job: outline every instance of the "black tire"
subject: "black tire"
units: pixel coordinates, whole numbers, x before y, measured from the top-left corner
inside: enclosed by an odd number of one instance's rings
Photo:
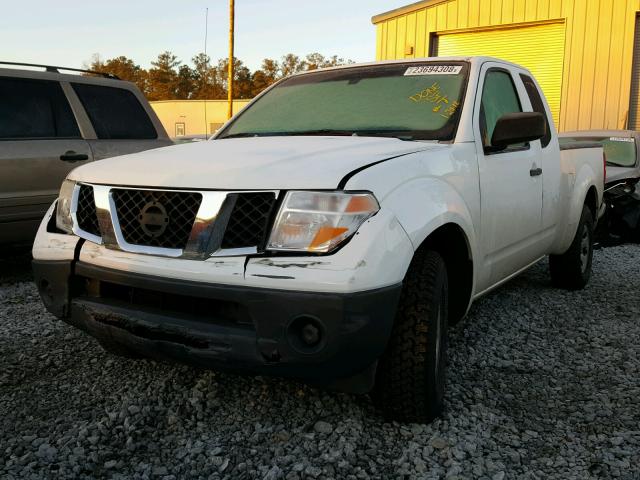
[[[373,401],[389,421],[429,423],[442,412],[444,401],[448,321],[448,282],[446,264],[437,252],[418,250],[406,276],[392,333],[388,346],[378,364],[376,383],[372,393]]]
[[[122,357],[132,359],[141,359],[145,357],[137,352],[119,343],[109,340],[100,340],[99,343],[104,350],[109,353]]]
[[[563,255],[550,255],[549,260],[550,272],[553,285],[557,287],[572,290],[584,289],[590,279],[594,246],[594,223],[593,216],[590,209],[584,205],[582,212],[580,221],[575,236],[569,249]]]

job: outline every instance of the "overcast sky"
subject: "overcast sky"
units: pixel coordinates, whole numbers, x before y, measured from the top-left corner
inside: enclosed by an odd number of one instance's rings
[[[228,0],[152,0],[87,0],[81,1],[59,0],[25,0],[5,5],[0,16],[0,60],[79,67],[90,60],[94,53],[99,53],[103,59],[124,55],[146,68],[158,53],[169,49],[184,62],[190,62],[191,56],[204,50],[205,8],[209,8],[209,28],[208,53],[215,60],[227,55]],[[316,51],[326,55],[336,55],[358,61],[369,61],[375,59],[375,28],[371,23],[371,16],[410,3],[414,0],[236,0],[236,56],[253,69],[258,68],[263,58],[279,58],[290,51],[301,56]]]

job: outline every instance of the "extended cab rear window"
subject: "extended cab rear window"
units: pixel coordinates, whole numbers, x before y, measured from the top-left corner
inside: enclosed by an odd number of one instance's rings
[[[73,83],[73,88],[84,107],[99,139],[157,139],[157,133],[147,113],[134,94],[126,89],[96,85]]]
[[[531,77],[521,74],[520,76],[527,92],[534,112],[537,112],[543,114],[547,127],[547,132],[544,137],[541,138],[541,145],[543,149],[551,143],[552,136],[549,119],[541,96],[537,86]]]
[[[0,139],[6,140],[17,139],[81,138],[81,136],[75,119],[62,88],[58,82],[54,81],[7,77],[0,77]]]
[[[289,135],[329,135],[386,136],[406,139],[453,140],[464,99],[468,67],[465,62],[444,62],[422,62],[346,68],[303,74],[286,79],[268,91],[240,114],[217,138]]]

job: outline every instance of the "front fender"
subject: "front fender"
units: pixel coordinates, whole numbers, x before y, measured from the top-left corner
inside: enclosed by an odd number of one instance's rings
[[[471,253],[472,259],[477,258],[476,245],[476,237],[471,214],[463,198],[452,186],[440,179],[433,177],[426,177],[413,180],[403,184],[387,195],[382,202],[385,209],[391,210],[407,233],[414,249],[418,248],[425,240],[432,233],[440,227],[447,224],[454,224],[461,228],[465,235]]]

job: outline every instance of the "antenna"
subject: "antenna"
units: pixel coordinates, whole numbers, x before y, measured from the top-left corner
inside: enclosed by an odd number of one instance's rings
[[[208,83],[208,78],[209,72],[207,52],[208,28],[208,8],[207,6],[205,16],[205,38],[204,43],[205,65],[205,77],[204,75],[205,86],[206,87]],[[207,97],[206,99],[207,91],[205,87],[204,92],[205,93],[204,104],[204,110],[205,132],[205,140],[207,139],[209,134],[208,130],[207,111]]]

